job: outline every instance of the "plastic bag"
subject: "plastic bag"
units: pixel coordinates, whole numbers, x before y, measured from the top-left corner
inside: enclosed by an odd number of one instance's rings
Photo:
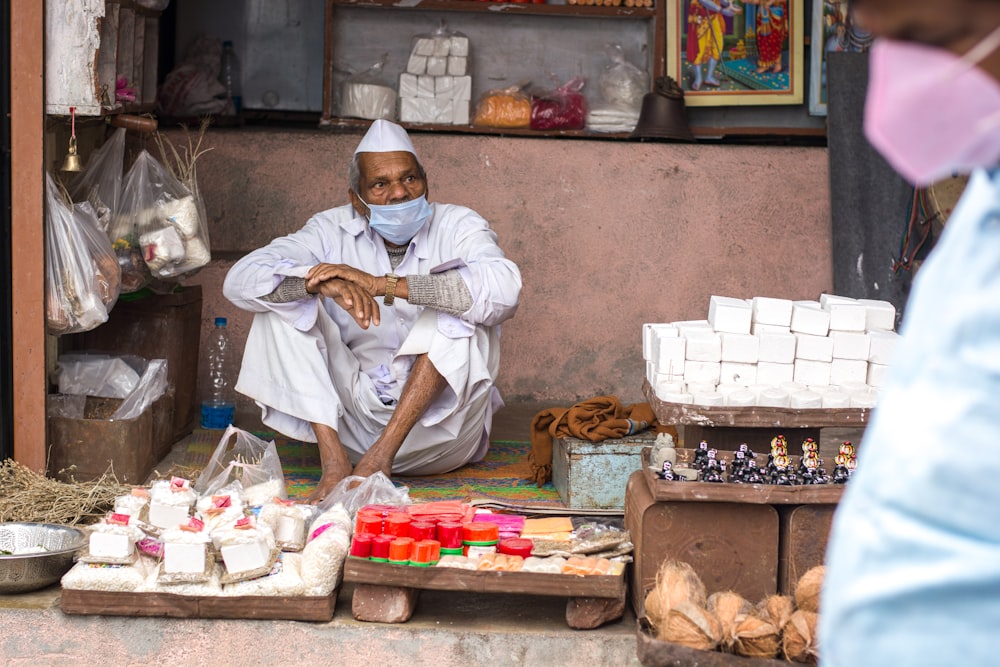
[[[637,67],[626,60],[622,46],[618,44],[608,44],[604,50],[611,62],[602,72],[599,78],[599,87],[603,100],[609,104],[621,106],[638,112],[641,108],[642,102],[646,93],[650,92],[647,74]]]
[[[392,505],[406,505],[410,504],[407,486],[396,487],[388,477],[380,471],[370,476],[364,477],[351,475],[340,481],[334,488],[317,506],[320,511],[325,512],[339,503],[353,519],[358,509],[365,506],[381,504]]]
[[[396,120],[397,96],[396,90],[390,85],[384,71],[389,53],[384,53],[371,67],[351,75],[341,85],[341,108],[340,115],[346,117],[354,117],[373,120],[378,119]]]
[[[135,388],[124,400],[110,419],[133,419],[138,417],[162,395],[168,388],[167,359],[152,359],[148,364]]]
[[[199,495],[210,495],[237,479],[244,487],[244,502],[249,506],[259,505],[275,497],[288,498],[279,457],[274,441],[267,442],[231,424],[224,433],[207,465],[191,486]]]
[[[554,91],[531,97],[530,128],[536,130],[572,130],[583,129],[585,125],[587,110],[586,100],[581,92],[585,80],[581,77],[575,77]]]
[[[46,173],[45,264],[46,325],[49,334],[57,335],[87,331],[107,321],[110,307],[104,301],[113,293],[116,300],[118,295],[112,288],[118,278],[114,271],[114,259],[106,239],[93,227],[94,234],[87,227],[94,225],[85,214],[77,215],[76,211],[65,203],[51,175]]]
[[[433,33],[414,35],[404,72],[399,77],[400,118],[403,122],[460,125],[468,125],[471,102],[471,88],[469,38],[463,34],[450,30],[443,20]]]
[[[120,127],[103,145],[92,154],[84,171],[80,172],[71,183],[69,189],[70,195],[74,202],[88,201],[93,208],[101,231],[107,235],[114,215],[120,204],[124,173],[124,158],[126,130]]]
[[[114,356],[103,354],[62,354],[57,361],[59,394],[91,396],[124,399],[133,392],[138,385],[148,365],[145,359],[130,355]]]
[[[473,123],[475,125],[504,128],[527,128],[531,125],[532,106],[530,97],[524,92],[520,86],[513,86],[508,88],[490,90],[482,96],[477,103]]]
[[[210,259],[201,212],[195,195],[147,151],[142,150],[126,177],[121,208],[112,228],[113,247],[127,253],[128,264],[122,264],[123,280],[122,290],[137,284],[142,276],[142,268],[134,265],[136,247],[140,250],[145,269],[153,276],[159,278],[171,278],[205,265]],[[123,278],[127,270],[133,274],[128,282]],[[147,281],[143,281],[133,291],[145,285]]]

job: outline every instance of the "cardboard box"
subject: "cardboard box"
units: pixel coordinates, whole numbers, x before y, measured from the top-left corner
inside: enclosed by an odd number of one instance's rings
[[[143,484],[156,464],[173,443],[173,389],[169,389],[146,410],[136,418],[114,420],[110,419],[121,403],[121,399],[87,397],[83,418],[79,419],[59,416],[48,416],[47,423],[48,456],[47,465],[48,474],[58,479],[94,480],[99,478],[111,468],[118,481],[127,484]],[[60,395],[52,395],[49,400],[61,400]]]
[[[644,446],[651,446],[655,441],[655,435],[651,430],[631,437],[593,442],[570,437],[554,439],[553,448],[552,481],[562,500],[569,508],[578,509],[598,508],[609,509],[624,507],[626,486],[629,476],[641,467],[641,451]]]

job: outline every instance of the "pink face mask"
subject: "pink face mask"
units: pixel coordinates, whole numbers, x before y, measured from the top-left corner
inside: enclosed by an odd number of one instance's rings
[[[1000,46],[1000,26],[961,58],[945,50],[911,43],[880,39],[873,44],[870,54],[870,76],[865,109],[864,128],[868,140],[904,178],[917,185],[927,185],[957,173],[966,174],[977,168],[988,168],[1000,164],[1000,83],[976,65]]]

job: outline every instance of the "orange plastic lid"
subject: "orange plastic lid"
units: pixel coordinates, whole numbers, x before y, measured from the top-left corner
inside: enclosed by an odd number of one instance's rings
[[[495,542],[499,540],[499,525],[491,522],[470,522],[463,525],[463,541],[480,543],[487,542]]]

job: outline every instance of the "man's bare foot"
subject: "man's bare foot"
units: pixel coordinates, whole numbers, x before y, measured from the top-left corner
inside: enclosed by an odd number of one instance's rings
[[[313,492],[307,499],[307,504],[315,505],[323,500],[336,486],[341,481],[352,473],[349,463],[347,468],[324,468],[322,475]]]

